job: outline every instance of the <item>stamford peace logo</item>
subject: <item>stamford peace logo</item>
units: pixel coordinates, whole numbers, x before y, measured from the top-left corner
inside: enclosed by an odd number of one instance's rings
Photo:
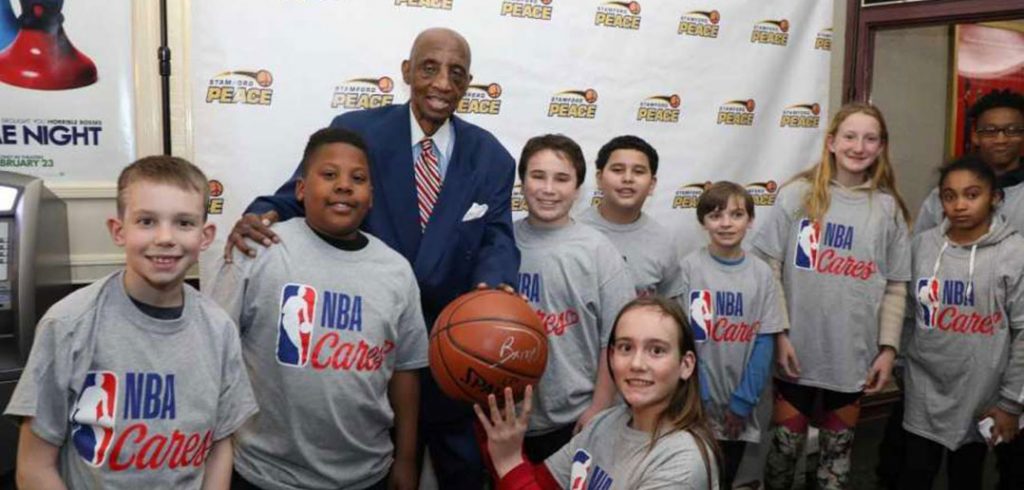
[[[335,86],[331,100],[331,107],[336,108],[340,107],[346,109],[367,109],[380,107],[393,104],[394,98],[394,80],[387,76],[375,77],[363,77],[347,80],[339,85]]]
[[[657,95],[649,97],[641,101],[638,108],[636,118],[637,121],[675,123],[679,121],[680,113],[681,97],[677,94],[669,95]]]
[[[773,20],[768,19],[758,22],[753,27],[750,42],[756,44],[765,44],[781,46],[786,46],[788,42],[789,31],[791,26],[787,19]]]
[[[452,10],[454,2],[454,0],[395,0],[394,5],[397,6],[419,8],[424,8],[440,10]]]
[[[603,191],[599,189],[594,189],[590,202],[590,205],[593,207],[599,206],[603,200],[604,196]]]
[[[594,25],[597,26],[636,30],[640,29],[641,17],[640,15],[641,9],[639,2],[635,1],[626,2],[618,1],[609,1],[598,6],[595,15]]]
[[[818,128],[820,123],[820,115],[821,109],[819,103],[813,103],[809,104],[799,104],[789,106],[783,109],[779,125],[780,127],[797,128]]]
[[[272,85],[274,80],[271,72],[261,69],[254,71],[227,71],[216,74],[210,81],[206,93],[206,103],[236,104],[267,106],[271,105],[273,93]]]
[[[752,126],[754,121],[756,105],[755,99],[747,99],[745,100],[732,100],[727,102],[720,106],[717,117],[717,124],[721,125]]]
[[[218,215],[223,213],[224,198],[222,196],[224,192],[224,185],[218,180],[210,180],[208,184],[209,188],[209,192],[210,200],[209,198],[207,213],[213,215]]]
[[[528,211],[526,200],[522,192],[522,185],[517,183],[514,186],[511,197],[511,202],[510,206],[512,212],[524,212]]]
[[[596,90],[589,88],[584,90],[568,90],[559,92],[553,95],[549,104],[548,117],[587,119],[592,119],[596,118],[598,94]]]
[[[672,209],[692,209],[697,207],[697,202],[707,187],[711,185],[711,182],[704,182],[702,183],[695,183],[685,184],[679,187],[676,191],[672,203]]]
[[[678,26],[677,34],[682,35],[709,38],[718,38],[721,16],[720,11],[714,10],[709,11],[693,11],[685,13],[681,16]]]
[[[831,47],[833,36],[833,29],[829,27],[818,32],[815,39],[814,48],[816,50],[831,51]]]
[[[501,6],[500,15],[505,16],[550,21],[553,11],[552,0],[504,0]]]
[[[755,206],[773,206],[776,200],[778,188],[777,182],[773,180],[769,180],[764,182],[754,182],[746,184],[745,188],[752,198]]]
[[[502,102],[501,97],[503,90],[500,84],[496,83],[470,85],[465,95],[460,101],[455,112],[462,114],[472,114],[499,115]]]

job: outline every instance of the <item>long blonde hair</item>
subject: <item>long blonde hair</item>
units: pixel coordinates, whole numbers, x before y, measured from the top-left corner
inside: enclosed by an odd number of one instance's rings
[[[831,203],[830,186],[836,172],[835,156],[829,148],[828,141],[835,139],[840,125],[851,115],[860,113],[872,117],[878,122],[880,129],[880,136],[883,146],[881,153],[873,164],[867,169],[869,186],[872,191],[877,190],[889,194],[896,200],[905,221],[909,224],[911,219],[907,206],[895,186],[895,177],[889,155],[889,135],[884,117],[879,109],[873,105],[855,102],[844,105],[833,117],[828,128],[826,140],[823,146],[821,158],[817,164],[793,177],[790,181],[806,180],[811,186],[803,198],[803,209],[810,220],[820,222],[829,208]]]
[[[688,351],[694,353],[695,363],[692,375],[687,379],[678,380],[667,407],[657,418],[648,451],[652,450],[660,439],[679,431],[687,431],[693,436],[703,459],[708,478],[709,488],[713,480],[713,475],[720,472],[721,454],[702,402],[700,394],[699,367],[695,336],[679,303],[656,295],[636,298],[625,305],[620,311],[615,319],[606,352],[609,370],[613,380],[615,376],[611,369],[612,361],[612,350],[619,321],[626,312],[641,308],[652,308],[671,319],[678,326],[679,354],[683,357]],[[714,474],[711,465],[713,454],[715,463]]]

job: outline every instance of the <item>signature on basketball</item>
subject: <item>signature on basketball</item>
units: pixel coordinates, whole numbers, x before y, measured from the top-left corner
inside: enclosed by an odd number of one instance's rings
[[[502,343],[499,352],[499,358],[491,367],[503,365],[507,362],[521,361],[530,362],[536,360],[539,355],[539,351],[537,346],[526,349],[519,349],[515,348],[515,337],[509,335]]]

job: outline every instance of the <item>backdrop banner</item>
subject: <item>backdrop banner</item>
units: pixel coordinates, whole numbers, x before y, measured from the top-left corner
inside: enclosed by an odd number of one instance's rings
[[[73,2],[0,0],[0,158],[0,169],[43,177],[50,183],[93,181],[108,183],[115,180],[121,169],[135,158],[134,132],[132,29],[132,8],[130,0],[104,1],[101,7],[94,2]],[[24,5],[35,4],[24,13]]]
[[[600,201],[595,185],[593,162],[600,146],[615,135],[633,134],[648,140],[660,153],[657,186],[645,210],[677,233],[684,253],[706,243],[693,209],[707,182],[728,179],[745,185],[755,197],[760,214],[773,204],[779,184],[818,159],[827,120],[832,2],[808,0],[655,1],[535,0],[379,0],[375,1],[224,0],[191,2],[191,74],[195,159],[214,181],[210,214],[220,229],[218,241],[201,261],[206,269],[221,251],[224,237],[254,196],[273,192],[296,168],[308,136],[341,112],[406,102],[409,92],[399,70],[417,33],[426,27],[445,26],[461,32],[472,46],[472,84],[457,114],[491,131],[516,158],[527,138],[544,133],[565,133],[583,146],[589,168],[576,210]],[[525,203],[517,185],[511,197],[516,219],[525,215]]]

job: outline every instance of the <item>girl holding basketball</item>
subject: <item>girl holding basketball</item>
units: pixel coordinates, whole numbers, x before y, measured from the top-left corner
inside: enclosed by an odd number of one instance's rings
[[[907,431],[900,489],[929,488],[946,454],[950,488],[982,488],[982,471],[987,449],[983,437],[991,443],[1008,442],[1018,436],[1018,419],[1024,407],[1024,264],[1024,240],[995,209],[1002,198],[993,170],[977,156],[966,156],[941,168],[939,195],[946,219],[942,224],[913,238],[913,273],[916,301],[913,328],[908,328],[906,346],[905,413],[902,425]],[[978,420],[991,417],[994,427],[984,426],[979,432]]]
[[[487,447],[499,480],[498,489],[538,489],[587,488],[660,488],[704,490],[718,488],[718,451],[700,400],[695,338],[678,303],[660,297],[650,296],[636,299],[627,304],[616,316],[606,354],[610,372],[618,391],[626,402],[601,412],[563,447],[540,464],[532,465],[522,454],[523,441],[532,408],[532,389],[527,387],[521,412],[517,413],[510,388],[505,390],[504,408],[500,409],[494,396],[489,397],[490,417],[476,404],[474,409],[487,435]]]
[[[843,488],[847,486],[854,432],[863,394],[877,392],[887,384],[898,346],[906,297],[906,283],[910,278],[909,215],[896,189],[888,155],[888,133],[881,112],[872,105],[852,104],[841,107],[829,126],[819,164],[799,174],[779,191],[777,201],[752,244],[780,276],[791,329],[776,336],[777,378],[771,442],[765,475],[767,488],[788,488],[792,485],[797,458],[802,454],[810,419],[814,418],[820,430],[820,455],[816,476],[818,488]],[[820,400],[821,411],[813,410]]]

